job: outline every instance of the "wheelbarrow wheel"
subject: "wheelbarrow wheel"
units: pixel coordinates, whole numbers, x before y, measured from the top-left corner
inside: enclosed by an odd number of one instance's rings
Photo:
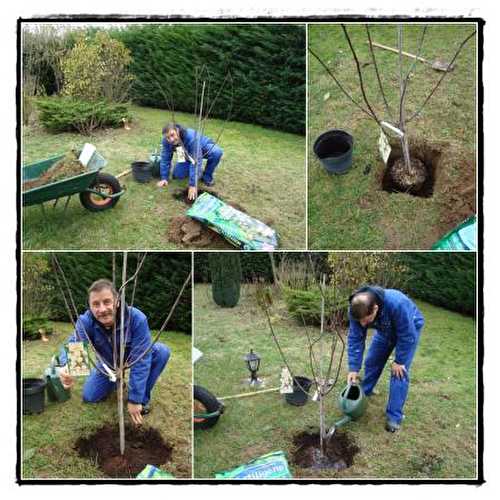
[[[85,191],[80,193],[80,200],[82,205],[87,209],[94,212],[102,211],[114,207],[119,200],[120,197],[112,198],[103,198],[96,194]],[[101,192],[110,195],[120,192],[121,188],[119,181],[112,175],[104,173],[98,173],[96,179],[90,188]]]
[[[212,393],[200,386],[194,384],[193,391],[193,411],[194,415],[193,420],[195,429],[207,429],[213,427],[217,422],[222,412],[222,405]],[[200,415],[206,415],[206,417]]]

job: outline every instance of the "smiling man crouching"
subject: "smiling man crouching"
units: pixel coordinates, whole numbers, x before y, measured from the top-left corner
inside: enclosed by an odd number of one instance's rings
[[[109,280],[101,279],[94,282],[88,290],[89,309],[77,319],[74,332],[66,342],[90,342],[98,353],[97,368],[92,369],[84,384],[82,395],[83,401],[89,403],[97,403],[103,401],[116,387],[116,382],[112,377],[110,368],[114,367],[113,342],[113,332],[116,327],[116,337],[115,353],[120,353],[120,324],[119,319],[121,306],[117,290]],[[158,378],[164,369],[170,357],[170,349],[162,343],[156,343],[149,349],[152,340],[146,316],[139,309],[126,305],[124,326],[125,352],[124,359],[133,364],[130,370],[128,386],[128,412],[133,422],[138,425],[142,424],[144,415],[149,413],[151,392]],[[67,369],[63,369],[60,374],[62,384],[67,390],[74,385],[74,377],[69,374]],[[60,358],[63,364],[67,363],[67,353],[62,348]],[[110,376],[103,375],[110,372]]]

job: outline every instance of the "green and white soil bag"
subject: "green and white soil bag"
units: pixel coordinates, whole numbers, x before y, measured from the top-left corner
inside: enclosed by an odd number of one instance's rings
[[[173,475],[165,471],[164,471],[153,465],[148,464],[135,478],[142,479],[176,479]]]
[[[257,458],[245,464],[239,466],[231,470],[219,472],[215,474],[215,478],[220,479],[288,479],[292,478],[284,452],[280,451],[267,454]]]
[[[244,250],[262,250],[271,251],[276,249],[278,245],[278,236],[275,230],[265,224],[234,208],[217,198],[206,192],[199,196],[191,208],[187,211],[187,215],[200,222],[207,225],[213,230],[219,233],[233,245]]]

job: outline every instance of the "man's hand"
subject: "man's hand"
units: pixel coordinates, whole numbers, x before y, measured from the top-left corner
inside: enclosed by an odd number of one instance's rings
[[[168,185],[168,181],[166,180],[161,180],[157,182],[157,186],[160,187],[167,187]]]
[[[142,409],[143,408],[141,404],[137,404],[130,402],[128,402],[128,404],[127,408],[130,416],[134,424],[139,425],[143,424],[143,417],[141,413]]]
[[[188,199],[191,200],[195,200],[197,197],[197,187],[195,186],[190,186],[188,190]]]
[[[350,384],[358,384],[359,382],[359,373],[357,372],[349,372],[347,378],[347,383]]]
[[[63,386],[66,390],[72,388],[75,382],[74,378],[69,374],[66,367],[65,367],[63,368],[62,368],[59,374],[59,377]]]
[[[401,380],[405,377],[407,373],[404,365],[396,364],[398,363],[393,362],[391,367],[392,375]]]

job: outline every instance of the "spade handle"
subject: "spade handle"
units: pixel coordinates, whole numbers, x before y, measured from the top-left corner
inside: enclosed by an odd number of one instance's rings
[[[387,46],[374,42],[372,42],[372,45],[376,47],[390,51],[395,53],[399,53],[399,50],[391,47]],[[430,64],[432,64],[427,60],[423,58],[407,52],[403,51],[401,53],[406,56],[413,58],[425,63]]]

